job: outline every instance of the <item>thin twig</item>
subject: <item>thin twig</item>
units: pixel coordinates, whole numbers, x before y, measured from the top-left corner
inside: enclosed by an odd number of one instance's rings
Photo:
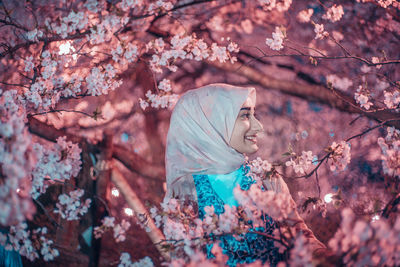
[[[52,110],[38,113],[32,114],[28,114],[27,117],[29,118],[34,116],[47,114],[50,113],[61,112],[59,113],[64,112],[69,112],[82,114],[89,117],[93,118],[93,115],[87,113],[82,111],[72,110],[66,110],[60,109],[62,110]]]
[[[52,217],[50,215],[41,202],[34,198],[32,198],[35,203],[43,210],[45,214],[49,219],[53,225],[62,229],[63,229],[63,227],[57,223],[55,219]]]

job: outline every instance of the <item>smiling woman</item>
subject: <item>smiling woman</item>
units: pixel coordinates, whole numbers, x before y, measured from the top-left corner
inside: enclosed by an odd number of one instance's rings
[[[230,146],[240,153],[249,154],[253,154],[258,150],[257,141],[257,134],[263,130],[263,126],[261,124],[255,116],[255,96],[249,96],[246,101],[241,108],[236,120],[232,133],[230,141]]]
[[[264,130],[261,124],[255,117],[256,92],[254,88],[246,88],[233,86],[225,84],[212,84],[207,86],[188,91],[178,100],[171,117],[170,126],[167,138],[166,159],[167,193],[164,203],[173,198],[197,202],[199,218],[203,220],[211,213],[226,218],[227,214],[238,207],[238,203],[234,195],[234,189],[239,186],[241,190],[247,191],[256,182],[249,172],[249,167],[246,162],[245,156],[254,153],[258,150],[257,141],[257,134]],[[273,240],[273,233],[276,228],[276,222],[266,214],[262,214],[263,226],[251,228],[248,233],[237,235],[223,234],[213,239],[222,248],[222,252],[228,256],[227,265],[232,266],[243,263],[249,263],[259,260],[274,266],[283,259],[284,255],[280,254]],[[285,183],[282,179],[265,185],[266,190],[289,193]],[[298,216],[297,212],[293,211],[295,222],[304,228],[304,232],[308,232],[310,238],[314,240],[315,249],[325,248],[313,235]],[[214,258],[213,250],[214,244],[210,243],[204,248],[208,258]]]

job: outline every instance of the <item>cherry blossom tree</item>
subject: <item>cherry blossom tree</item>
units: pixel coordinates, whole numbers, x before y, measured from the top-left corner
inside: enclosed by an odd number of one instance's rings
[[[317,1],[266,0],[249,1],[227,0],[148,1],[139,0],[0,1],[0,170],[0,244],[7,250],[16,250],[30,265],[151,266],[165,262],[173,266],[212,264],[223,265],[227,256],[215,245],[215,259],[207,259],[201,250],[202,245],[214,242],[209,235],[242,234],[251,229],[244,218],[261,225],[263,215],[268,214],[277,222],[279,231],[267,236],[288,256],[280,265],[301,266],[347,264],[353,266],[395,266],[400,264],[400,220],[398,207],[400,200],[400,75],[399,67],[400,3],[395,0]],[[215,82],[257,87],[257,110],[265,130],[258,153],[249,160],[250,174],[257,182],[247,192],[237,189],[235,195],[241,205],[237,209],[226,206],[224,215],[217,216],[212,208],[208,209],[204,221],[198,219],[195,207],[176,201],[162,202],[165,187],[164,148],[170,113],[179,96],[187,90]],[[307,234],[293,227],[292,211],[298,211],[316,235],[330,250],[324,255],[313,255]],[[278,194],[265,190],[263,180],[284,178],[296,203],[292,202],[289,192]]]

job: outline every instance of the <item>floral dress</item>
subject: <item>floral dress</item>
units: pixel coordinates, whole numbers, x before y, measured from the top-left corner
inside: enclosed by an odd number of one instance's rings
[[[227,263],[228,266],[236,266],[237,264],[250,263],[260,259],[264,263],[268,262],[271,266],[275,266],[280,260],[281,256],[275,246],[273,241],[252,231],[258,231],[271,235],[276,226],[275,222],[268,215],[264,215],[265,227],[258,227],[251,229],[248,233],[235,236],[228,234],[216,238],[219,242],[223,253],[229,256]],[[225,193],[221,191],[222,185],[212,187],[214,181],[215,175],[193,175],[197,193],[199,214],[200,219],[203,219],[205,214],[204,209],[207,206],[213,206],[216,214],[221,214],[225,212],[224,205],[226,204],[220,196]],[[230,180],[230,184],[226,184],[233,199],[233,189],[236,185],[235,183],[231,184],[234,179],[241,189],[247,191],[255,181],[252,177],[247,176],[250,168],[242,165],[237,171],[227,176]],[[207,258],[212,258],[216,257],[210,252],[214,244],[206,245]],[[238,205],[230,200],[230,205]],[[220,190],[220,195],[216,192]]]

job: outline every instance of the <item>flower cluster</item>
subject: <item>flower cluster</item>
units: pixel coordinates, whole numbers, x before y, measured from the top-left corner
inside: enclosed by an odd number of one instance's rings
[[[332,85],[335,88],[345,91],[354,84],[353,83],[350,79],[346,78],[348,77],[341,78],[336,75],[332,74],[326,76],[327,83]]]
[[[398,1],[394,0],[377,0],[378,3],[381,7],[386,8],[390,6],[390,5],[397,6],[398,9],[400,7],[400,3],[399,5]]]
[[[142,0],[121,0],[117,5],[119,8],[125,12],[129,11],[129,10],[138,6],[142,4]]]
[[[76,49],[68,42],[60,45],[60,50],[58,54],[52,53],[48,50],[46,50],[41,54],[40,63],[35,70],[39,70],[38,76],[30,86],[29,89],[24,91],[24,104],[28,110],[32,109],[37,110],[42,110],[46,111],[54,107],[62,97],[74,97],[81,92],[81,83],[83,80],[80,75],[74,74],[70,77],[58,73],[63,70],[64,67],[68,65],[71,60],[77,60],[77,54],[70,55],[70,52]],[[25,67],[25,71],[29,73],[34,69],[35,65],[34,58],[31,56],[24,60]]]
[[[58,23],[54,22],[50,23],[50,19],[46,19],[45,23],[48,29],[49,29],[59,35],[63,38],[66,38],[68,35],[84,29],[88,24],[88,18],[86,13],[84,12],[80,12],[74,13],[76,12],[72,11],[65,17],[62,17],[59,21]]]
[[[266,40],[266,44],[273,50],[279,50],[283,49],[283,41],[285,37],[285,29],[282,27],[276,27],[275,30],[276,31],[272,33],[272,39],[268,38]]]
[[[84,195],[84,190],[80,189],[76,189],[78,190],[71,191],[68,196],[67,194],[63,194],[59,195],[58,200],[59,200],[56,204],[56,208],[58,208],[54,210],[55,213],[59,213],[63,219],[67,219],[68,221],[73,220],[79,220],[79,215],[83,215],[87,212],[89,207],[91,203],[91,199],[86,199],[82,204],[80,198]]]
[[[333,142],[331,146],[327,149],[331,152],[329,159],[331,159],[330,164],[330,170],[333,171],[337,170],[341,171],[345,169],[348,164],[350,163],[351,157],[350,144],[344,141],[342,141],[339,143]]]
[[[31,31],[29,31],[24,34],[25,38],[29,40],[30,41],[37,42],[39,38],[43,36],[43,32],[42,31],[37,29],[38,28],[36,28]]]
[[[302,234],[298,233],[296,238],[294,241],[294,246],[292,250],[290,252],[290,266],[301,267],[310,267],[314,266],[312,262],[312,251],[308,243],[308,239]]]
[[[179,240],[185,240],[186,245],[189,246],[193,243],[191,242],[200,243],[195,239],[203,236],[203,223],[200,219],[196,218],[197,216],[194,210],[192,205],[186,205],[177,201],[176,199],[165,199],[161,204],[162,211],[159,216],[162,217],[155,220],[161,221],[164,226],[163,230],[165,235],[166,239]],[[157,218],[153,208],[153,213],[150,215],[154,218]]]
[[[260,224],[260,212],[264,212],[270,216],[276,221],[281,221],[287,218],[289,214],[293,212],[295,208],[292,203],[290,194],[283,192],[277,193],[271,190],[263,191],[260,187],[255,184],[253,184],[248,191],[243,191],[238,187],[234,189],[234,195],[238,202],[244,209],[248,217],[252,220],[255,225]]]
[[[25,257],[32,261],[39,258],[39,251],[45,261],[49,261],[54,259],[55,257],[59,256],[59,251],[55,248],[51,246],[55,243],[44,236],[47,234],[47,229],[46,227],[34,229],[33,231],[27,230],[28,226],[27,226],[26,222],[22,222],[16,225],[10,226],[9,232],[6,234],[0,233],[0,244],[7,250],[13,250],[17,251],[20,255]]]
[[[148,12],[151,13],[157,13],[166,12],[172,9],[173,8],[173,4],[170,2],[168,1],[158,0],[155,2],[150,4],[148,8]]]
[[[295,173],[305,174],[305,173],[313,163],[316,157],[317,156],[313,155],[312,151],[302,151],[302,155],[301,156],[297,156],[294,161],[293,158],[289,158],[291,159],[284,164],[287,166],[293,166]]]
[[[363,220],[357,220],[358,216],[357,217],[349,207],[342,210],[342,221],[339,229],[334,236],[329,242],[329,247],[338,255],[343,256],[343,260],[347,265],[354,266],[363,266],[367,264],[373,266],[398,266],[400,263],[400,239],[398,238],[400,234],[400,218],[399,216],[392,227],[385,219],[376,220],[369,223]]]
[[[171,85],[171,81],[167,79],[163,79],[159,84],[158,87],[159,89],[165,92],[170,92],[172,90]]]
[[[174,72],[178,70],[174,63],[177,59],[193,59],[197,61],[207,59],[211,61],[217,60],[222,63],[230,60],[232,64],[238,59],[230,54],[239,51],[238,45],[231,41],[230,42],[227,47],[219,46],[215,43],[213,43],[210,48],[202,39],[198,39],[194,33],[192,36],[176,34],[171,40],[170,45],[170,49],[167,49],[163,39],[157,39],[147,44],[145,49],[148,51],[152,49],[155,53],[152,57],[150,64],[151,68],[156,72],[162,73],[162,67],[165,67]]]
[[[119,224],[115,223],[115,219],[116,218],[107,216],[102,219],[102,225],[100,226],[96,226],[94,229],[94,234],[95,238],[99,238],[107,231],[113,229],[113,236],[116,242],[120,242],[125,241],[126,237],[126,233],[130,227],[131,225],[129,222],[124,219]]]
[[[55,257],[59,256],[59,251],[51,246],[54,244],[53,240],[50,240],[43,235],[47,233],[47,228],[45,227],[34,230],[33,233],[36,234],[41,233],[42,235],[40,236],[41,246],[40,253],[42,254],[43,258],[45,261],[49,261],[54,260]]]
[[[369,98],[366,89],[365,89],[360,85],[357,90],[355,94],[354,93],[354,98],[358,104],[360,104],[361,107],[367,109],[365,110],[369,110],[372,105],[373,105],[372,102],[369,101]]]
[[[166,93],[158,94],[153,94],[149,89],[146,94],[147,100],[141,99],[143,98],[139,98],[139,103],[142,109],[144,110],[150,105],[155,108],[169,108],[174,106],[178,99],[178,95],[176,94],[164,94]]]
[[[382,152],[382,157],[381,155],[382,162],[383,172],[389,175],[395,176],[396,177],[400,177],[400,131],[390,126],[387,130],[387,134],[385,138],[378,138],[378,143],[381,148]]]
[[[272,170],[272,166],[267,160],[263,160],[259,157],[258,157],[254,160],[249,162],[249,164],[251,172],[252,173],[259,175],[262,175]]]
[[[119,87],[122,83],[122,80],[116,80],[116,71],[112,65],[108,64],[102,71],[99,67],[94,67],[91,71],[91,73],[87,76],[85,80],[87,84],[88,94],[94,96],[105,94],[106,96],[110,90],[112,91]]]
[[[332,22],[336,22],[340,20],[344,14],[343,7],[340,5],[334,5],[328,9],[326,13],[321,17]]]
[[[57,142],[55,145],[46,148],[36,142],[33,146],[33,150],[39,159],[35,167],[32,171],[32,186],[31,193],[33,198],[37,198],[41,194],[45,192],[48,186],[56,181],[62,182],[78,175],[81,168],[81,160],[80,156],[81,150],[77,144],[74,144],[70,141],[66,141],[66,136],[57,138]]]
[[[384,103],[388,108],[392,109],[399,108],[400,102],[400,92],[398,91],[393,92],[389,92],[385,91],[384,94]]]
[[[198,254],[197,249],[206,244],[214,244],[216,235],[232,234],[237,235],[245,233],[252,227],[265,226],[265,218],[260,210],[256,208],[242,212],[247,206],[239,207],[224,205],[224,212],[218,215],[216,214],[214,206],[208,206],[204,208],[203,220],[199,219],[197,213],[189,203],[178,201],[175,199],[165,199],[161,205],[162,211],[158,211],[155,207],[150,210],[152,218],[161,223],[157,223],[158,226],[163,225],[163,229],[165,237],[167,243],[171,243],[170,249],[172,249],[174,257],[172,266],[188,266],[183,262],[194,261],[197,256],[199,261],[206,264],[211,262],[226,263],[228,257],[222,253],[217,243],[213,247],[213,252],[217,259],[208,261],[204,255]],[[242,191],[238,186],[237,190]],[[247,217],[246,213],[251,215]]]
[[[30,198],[31,183],[30,174],[36,163],[37,159],[35,154],[32,150],[32,140],[25,123],[25,110],[17,93],[17,91],[11,90],[3,92],[0,88],[0,175],[1,179],[0,188],[0,224],[5,225],[14,224],[19,221],[23,221],[27,218],[31,218],[35,210]]]
[[[119,62],[122,64],[131,63],[135,61],[139,55],[139,47],[131,43],[130,42],[126,44],[122,42],[123,43],[118,44],[111,52],[112,58],[115,62]]]
[[[274,9],[275,9],[280,12],[284,12],[288,10],[290,7],[292,3],[292,0],[258,0],[258,3],[262,6],[264,10],[270,11]]]
[[[97,24],[90,29],[91,34],[87,36],[87,38],[91,44],[100,44],[111,40],[113,36],[114,32],[115,32],[122,27],[123,27],[128,23],[129,19],[128,17],[120,17],[116,15],[112,14],[110,14],[103,17],[100,23]]]
[[[313,14],[314,10],[310,8],[310,9],[303,10],[299,12],[297,16],[297,20],[302,23],[305,23],[310,22],[310,19]]]
[[[318,24],[314,23],[314,31],[316,34],[315,39],[322,39],[328,36],[329,34],[328,32],[324,30],[324,25],[322,24]]]
[[[120,261],[118,265],[118,267],[153,267],[154,265],[151,259],[152,258],[147,257],[147,256],[143,258],[136,262],[131,262],[131,257],[129,253],[123,252],[120,257]]]

